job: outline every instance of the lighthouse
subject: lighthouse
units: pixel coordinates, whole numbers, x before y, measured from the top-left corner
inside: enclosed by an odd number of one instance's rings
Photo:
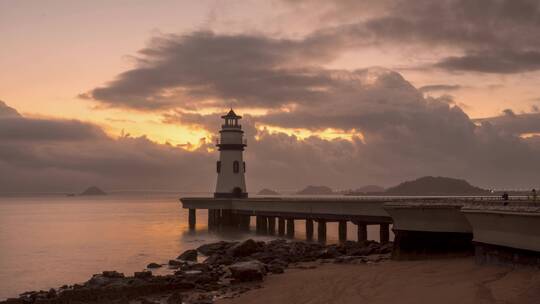
[[[231,109],[227,114],[220,117],[225,120],[221,129],[219,138],[216,144],[220,153],[219,159],[216,164],[217,178],[217,182],[214,197],[219,198],[244,198],[248,196],[246,189],[245,178],[246,165],[243,159],[243,151],[246,146],[246,142],[243,137],[243,131],[239,122],[242,117],[238,115]]]

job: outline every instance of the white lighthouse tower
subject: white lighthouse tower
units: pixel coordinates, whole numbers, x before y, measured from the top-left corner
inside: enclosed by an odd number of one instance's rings
[[[246,142],[243,138],[243,131],[238,121],[242,117],[235,114],[232,108],[227,114],[222,117],[225,121],[220,132],[220,137],[216,145],[220,152],[220,157],[216,167],[218,177],[214,197],[247,197],[248,194],[246,190],[245,177],[246,166],[243,160],[243,151],[246,146]]]

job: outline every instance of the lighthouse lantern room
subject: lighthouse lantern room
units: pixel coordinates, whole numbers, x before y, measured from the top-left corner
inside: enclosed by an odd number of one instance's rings
[[[220,152],[220,156],[216,166],[218,177],[214,197],[219,198],[244,198],[248,196],[246,189],[245,178],[246,165],[243,159],[243,151],[246,146],[246,142],[243,137],[243,131],[238,121],[242,117],[238,115],[231,109],[226,115],[222,116],[224,123],[220,131],[220,136],[216,145]]]

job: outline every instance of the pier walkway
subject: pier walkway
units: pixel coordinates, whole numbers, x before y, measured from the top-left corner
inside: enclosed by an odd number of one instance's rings
[[[430,196],[419,197],[403,196],[319,196],[315,197],[301,196],[272,196],[267,197],[237,198],[189,197],[180,199],[184,208],[189,209],[189,225],[194,229],[196,220],[196,209],[208,209],[208,229],[213,229],[221,227],[234,227],[242,229],[249,229],[252,215],[256,218],[256,229],[258,233],[273,234],[286,235],[290,237],[294,236],[294,220],[305,220],[307,240],[313,240],[314,221],[317,223],[317,239],[323,243],[326,239],[326,222],[339,222],[338,234],[341,241],[347,240],[347,221],[357,225],[357,241],[367,240],[367,225],[380,225],[380,242],[389,242],[390,224],[394,224],[394,229],[407,230],[411,227],[417,227],[411,229],[430,232],[471,233],[470,227],[459,211],[465,204],[486,203],[502,204],[501,198],[493,196]],[[521,201],[527,197],[513,197],[511,201]],[[405,219],[401,215],[401,210],[407,210]],[[396,227],[396,220],[398,216],[398,224],[406,228]],[[404,209],[399,206],[409,206]]]

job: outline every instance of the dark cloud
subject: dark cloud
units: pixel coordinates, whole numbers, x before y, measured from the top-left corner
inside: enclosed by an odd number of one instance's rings
[[[499,116],[476,120],[479,122],[484,123],[489,123],[493,128],[497,128],[500,132],[517,136],[524,134],[540,133],[540,113],[536,112],[530,113],[518,114],[514,113],[511,109],[507,109],[503,111],[503,115]]]
[[[198,108],[206,106],[221,106],[232,103],[263,107],[282,104],[294,101],[303,102],[309,100],[313,102],[322,100],[324,96],[324,88],[332,81],[326,72],[314,67],[297,66],[298,64],[307,65],[311,62],[325,61],[336,55],[331,47],[308,39],[299,41],[283,39],[271,39],[263,36],[251,35],[218,35],[211,32],[196,32],[182,36],[172,35],[158,37],[153,40],[148,48],[141,50],[137,67],[121,74],[114,80],[102,87],[96,88],[82,96],[92,98],[107,106],[132,108],[144,110],[176,107],[191,108]]]
[[[28,140],[43,141],[65,141],[84,140],[101,138],[105,137],[104,132],[97,126],[75,120],[65,120],[29,119],[20,117],[0,118],[0,141],[24,141]]]
[[[0,118],[0,192],[47,192],[64,191],[69,192],[78,191],[90,185],[100,185],[107,189],[158,189],[181,190],[210,190],[212,184],[213,160],[206,150],[207,146],[203,145],[200,149],[192,152],[176,147],[156,144],[143,137],[136,138],[126,137],[115,139],[108,137],[98,126],[78,121],[50,119],[34,119],[16,115],[7,116],[2,114]],[[0,113],[15,113],[7,110],[6,104],[1,104]]]
[[[490,51],[486,52],[467,54],[463,56],[443,58],[436,66],[450,70],[467,71],[490,73],[498,73],[503,74],[534,71],[540,69],[540,51],[519,52],[507,51]]]
[[[423,46],[432,49],[445,49],[462,55],[444,58],[434,66],[444,69],[493,73],[516,73],[540,70],[540,2],[533,0],[483,0],[479,1],[453,0],[430,1],[426,0],[400,0],[380,1],[370,9],[369,5],[358,3],[361,1],[333,1],[331,6],[325,1],[307,0],[299,2],[312,6],[323,6],[326,10],[325,17],[338,20],[343,24],[317,31],[320,37],[338,37],[343,41],[348,41],[340,46],[374,45],[392,48],[398,47]]]
[[[362,6],[350,1],[339,1],[330,6],[316,1],[306,1],[308,6],[323,5],[331,11],[358,12],[359,18],[318,29],[298,39],[274,38],[259,34],[219,34],[209,31],[194,32],[181,35],[165,35],[154,37],[146,48],[139,51],[134,68],[118,75],[116,79],[79,96],[100,102],[103,106],[148,110],[175,108],[192,109],[213,106],[237,105],[268,108],[294,103],[314,103],[329,102],[333,90],[342,85],[342,75],[351,76],[349,72],[331,70],[320,67],[348,51],[362,50],[366,46],[397,48],[420,46],[444,50],[443,54],[454,53],[461,54],[442,58],[433,67],[456,71],[469,71],[505,74],[540,70],[540,2],[524,0],[488,0],[476,1],[454,0],[432,1],[423,0],[411,1],[382,1],[375,10],[359,11]]]
[[[453,91],[458,90],[464,88],[460,85],[456,85],[440,84],[436,84],[434,85],[429,85],[423,86],[418,88],[418,90],[424,93],[442,91]]]

